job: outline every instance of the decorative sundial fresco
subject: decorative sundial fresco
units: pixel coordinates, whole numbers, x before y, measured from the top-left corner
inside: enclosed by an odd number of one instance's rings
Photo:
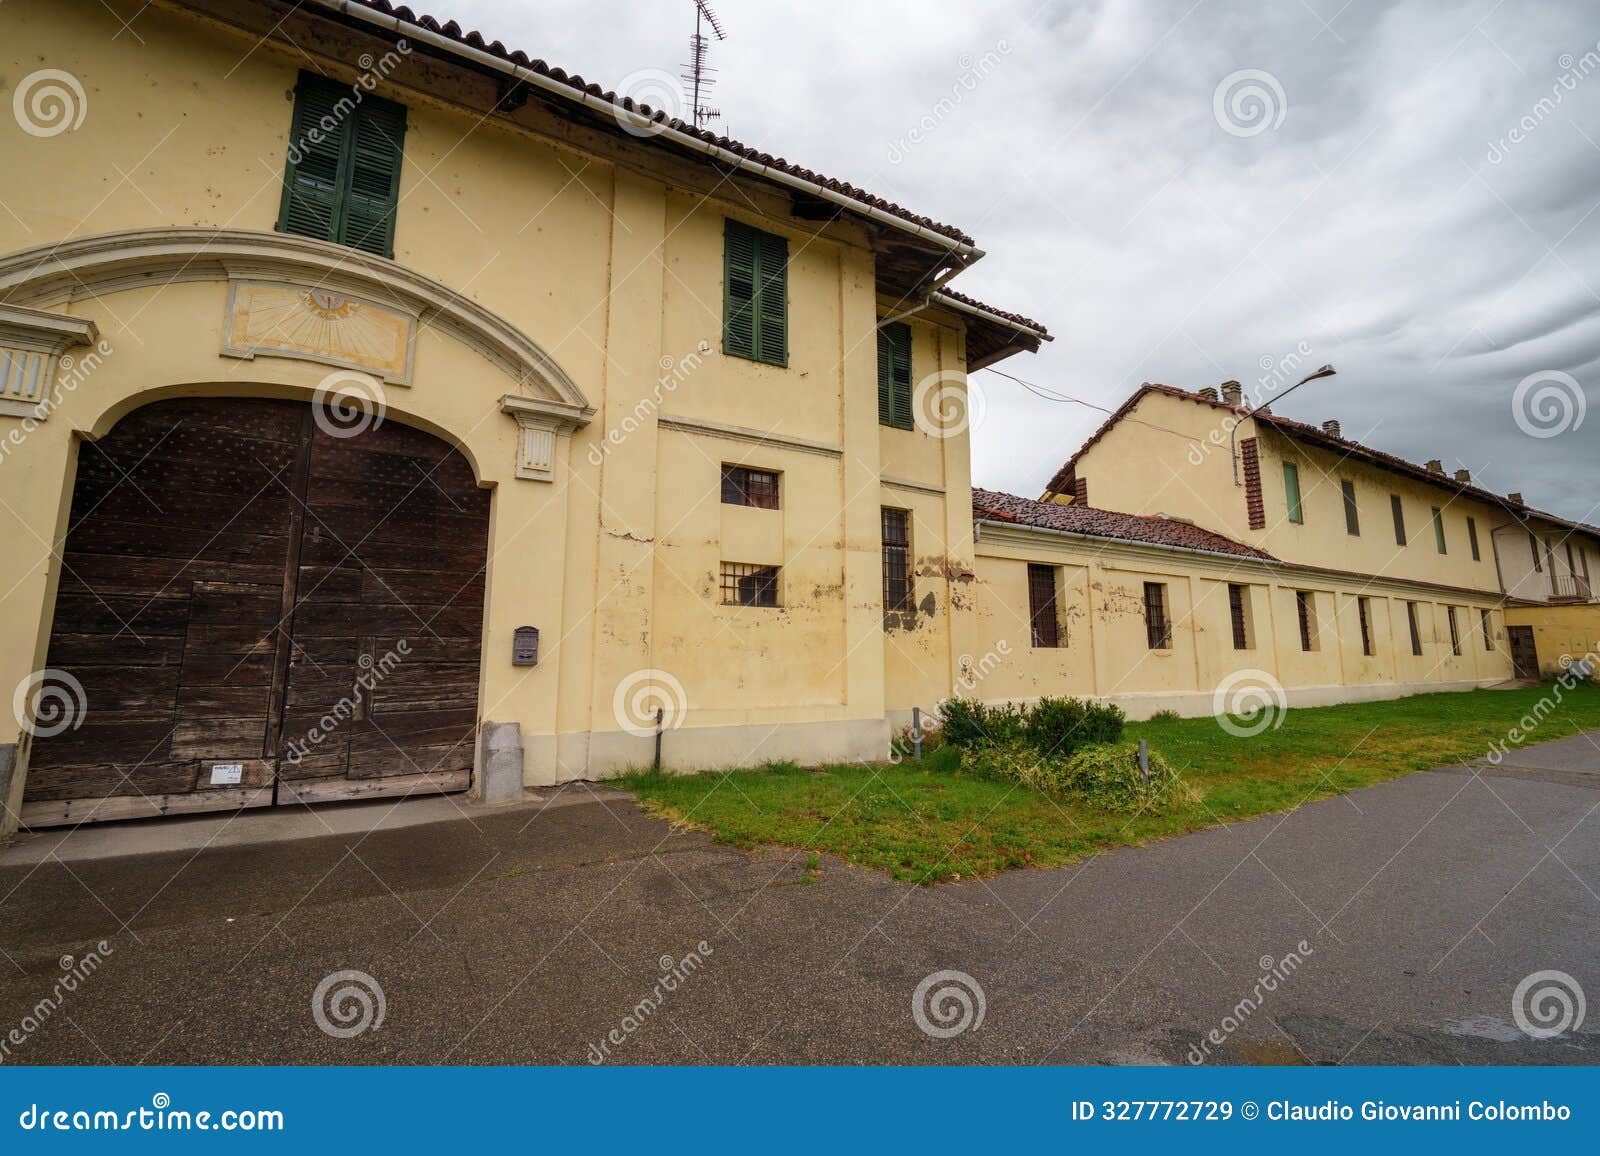
[[[366,371],[387,381],[409,385],[415,317],[401,310],[324,288],[262,282],[233,281],[230,289],[224,354],[246,358],[264,355],[307,359]]]

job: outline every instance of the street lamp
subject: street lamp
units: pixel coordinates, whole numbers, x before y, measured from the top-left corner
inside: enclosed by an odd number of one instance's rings
[[[1256,405],[1234,423],[1230,433],[1230,448],[1233,466],[1234,482],[1236,486],[1241,485],[1239,474],[1237,444],[1237,429],[1244,419],[1252,417],[1263,407]],[[1338,371],[1331,365],[1324,365],[1292,385],[1272,400],[1280,400],[1296,389],[1314,380],[1334,376]]]

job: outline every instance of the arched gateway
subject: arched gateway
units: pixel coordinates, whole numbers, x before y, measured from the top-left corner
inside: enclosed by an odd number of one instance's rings
[[[478,703],[490,499],[460,452],[432,435],[389,420],[342,423],[326,410],[306,403],[246,398],[187,398],[156,402],[125,415],[106,436],[81,446],[48,653],[48,667],[77,682],[90,709],[80,727],[35,738],[21,817],[29,826],[217,809],[466,789],[470,781]]]

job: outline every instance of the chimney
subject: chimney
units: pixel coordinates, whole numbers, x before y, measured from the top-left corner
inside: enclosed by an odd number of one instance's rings
[[[1443,475],[1444,471],[1442,461],[1438,459],[1429,459],[1426,464],[1426,469],[1430,472]]]
[[[1240,382],[1235,380],[1222,382],[1220,389],[1223,402],[1233,406],[1242,406],[1242,386]]]
[[[1471,484],[1471,474],[1469,469],[1462,468],[1456,470],[1454,474],[1455,480],[1464,484]]]
[[[1335,419],[1330,419],[1323,422],[1322,427],[1324,433],[1334,438],[1342,439],[1341,423]]]
[[[1206,400],[1213,402],[1217,402],[1219,398],[1218,390],[1214,387],[1205,387],[1198,390],[1198,395]]]
[[[1526,504],[1522,492],[1512,492],[1507,495],[1508,500],[1515,505],[1522,506]]]

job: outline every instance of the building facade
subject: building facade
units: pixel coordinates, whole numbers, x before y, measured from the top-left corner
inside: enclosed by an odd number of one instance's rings
[[[0,215],[0,514],[6,542],[0,681],[18,695],[0,723],[9,827],[469,787],[491,753],[531,784],[608,775],[661,755],[669,767],[767,759],[882,757],[892,711],[943,698],[965,650],[962,598],[971,578],[969,453],[960,408],[966,370],[1046,340],[1042,327],[942,287],[982,254],[967,236],[870,194],[634,106],[528,56],[389,4],[253,0],[115,5],[21,1],[0,6],[0,42],[15,120],[0,130],[8,172],[24,173]]]

